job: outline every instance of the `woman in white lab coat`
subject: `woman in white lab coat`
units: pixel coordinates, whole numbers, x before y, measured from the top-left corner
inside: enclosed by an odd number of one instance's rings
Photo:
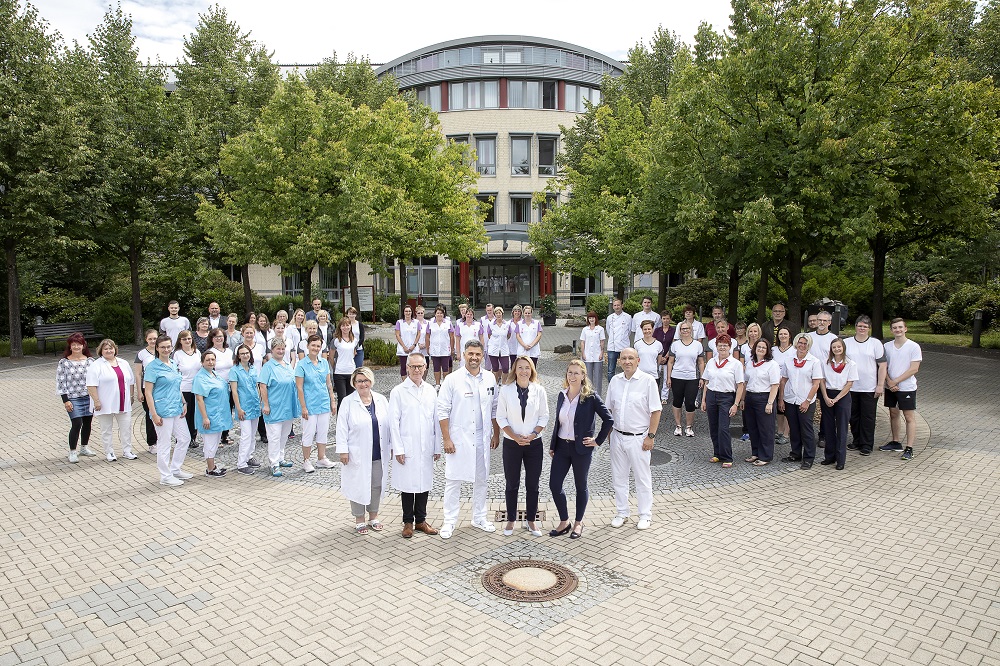
[[[434,461],[438,460],[442,452],[436,409],[437,393],[431,385],[423,380],[423,375],[426,370],[426,360],[421,353],[411,353],[407,362],[407,379],[391,390],[389,400],[389,419],[390,439],[393,457],[392,470],[392,486],[401,493],[403,520],[402,537],[411,538],[415,530],[430,535],[439,534],[428,522],[426,518],[427,500],[434,481]]]
[[[131,446],[131,406],[135,398],[135,381],[133,373],[127,362],[118,357],[118,347],[112,339],[104,339],[97,347],[98,359],[91,364],[87,371],[87,389],[93,403],[93,413],[100,426],[102,441],[106,458],[110,463],[118,460],[114,454],[112,426],[117,424],[123,457],[132,460],[137,458]]]
[[[341,466],[341,491],[351,504],[352,514],[355,518],[355,532],[360,535],[367,535],[370,528],[375,531],[381,531],[384,525],[377,519],[380,501],[387,488],[391,450],[388,405],[387,398],[371,390],[374,384],[374,373],[366,366],[352,372],[351,382],[356,391],[346,397],[338,407],[336,434],[336,450],[340,457]],[[366,510],[369,516],[368,523],[364,518]]]

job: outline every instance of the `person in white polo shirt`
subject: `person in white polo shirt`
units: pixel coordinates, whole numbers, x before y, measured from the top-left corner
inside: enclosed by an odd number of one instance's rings
[[[855,336],[845,339],[846,355],[857,364],[858,378],[852,385],[850,394],[851,400],[851,410],[850,425],[852,440],[846,448],[858,451],[863,456],[871,455],[874,445],[874,439],[878,398],[883,394],[886,375],[886,361],[884,345],[881,341],[870,336],[871,320],[867,315],[860,315],[855,322]]]
[[[621,351],[619,359],[623,372],[613,377],[609,386],[606,403],[614,422],[610,440],[612,476],[615,493],[616,514],[611,523],[611,527],[620,528],[630,516],[629,491],[629,475],[631,471],[635,481],[639,520],[636,529],[644,530],[650,528],[652,516],[652,497],[651,454],[662,408],[655,378],[638,369],[639,357],[634,348],[627,347]]]
[[[621,299],[615,298],[612,303],[613,312],[606,317],[605,328],[607,339],[607,378],[609,383],[616,372],[620,353],[630,345],[629,335],[632,329],[632,316],[623,311]]]
[[[922,358],[922,352],[919,345],[906,337],[907,328],[904,319],[896,318],[891,321],[892,340],[884,344],[887,366],[886,389],[884,403],[889,410],[892,440],[879,449],[885,451],[897,451],[902,449],[901,460],[912,460],[915,438],[916,400],[917,382],[916,377]],[[901,413],[905,422],[906,447],[899,441],[899,417]]]
[[[779,389],[779,410],[787,416],[789,426],[791,453],[782,459],[782,462],[801,462],[801,469],[811,469],[814,460],[816,444],[814,435],[813,418],[815,400],[824,376],[821,361],[809,353],[812,341],[808,334],[800,333],[795,336],[793,346],[796,351],[794,355],[786,359],[781,368],[781,381]]]
[[[812,340],[812,345],[809,352],[818,359],[822,364],[826,364],[829,354],[830,344],[838,337],[830,329],[832,322],[832,314],[826,311],[820,311],[815,316],[815,331],[811,325],[808,334]],[[820,409],[818,416],[814,414],[814,425],[819,425],[818,439],[825,441],[825,435],[830,426],[828,412]]]
[[[649,296],[642,299],[642,310],[632,316],[631,325],[631,332],[634,340],[642,339],[642,322],[647,321],[652,322],[654,327],[660,322],[660,315],[652,310],[652,300]]]
[[[730,419],[735,416],[742,401],[745,387],[744,365],[739,360],[729,356],[733,340],[724,332],[713,339],[717,351],[715,356],[707,363],[701,380],[702,392],[701,410],[707,413],[713,449],[712,463],[721,463],[723,468],[731,468],[733,461],[732,443],[730,431]],[[724,324],[719,326],[719,330],[726,331]]]
[[[857,364],[846,355],[846,346],[843,340],[838,339],[831,341],[829,357],[823,364],[824,380],[821,386],[821,408],[824,414],[827,428],[825,435],[826,444],[823,465],[830,465],[836,463],[836,469],[841,470],[845,468],[847,452],[847,434],[850,418],[851,403],[850,392],[854,382],[858,379]]]
[[[159,331],[163,334],[169,336],[173,345],[176,345],[178,336],[181,331],[188,330],[192,328],[189,320],[185,317],[179,315],[179,311],[180,307],[178,301],[172,299],[168,304],[168,317],[161,319],[159,326]]]

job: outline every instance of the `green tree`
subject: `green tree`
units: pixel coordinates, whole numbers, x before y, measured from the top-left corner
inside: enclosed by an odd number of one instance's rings
[[[11,358],[23,356],[18,265],[18,255],[27,243],[39,248],[64,239],[66,215],[73,202],[73,183],[85,172],[89,154],[85,141],[85,132],[78,119],[74,100],[67,96],[70,81],[81,74],[65,53],[56,36],[47,32],[47,25],[29,3],[22,6],[17,0],[0,0],[0,98],[2,105],[0,112],[0,235],[4,248],[7,278],[8,322],[11,340]]]

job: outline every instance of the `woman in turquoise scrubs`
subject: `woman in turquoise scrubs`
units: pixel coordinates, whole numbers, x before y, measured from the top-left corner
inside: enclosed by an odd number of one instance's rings
[[[229,401],[229,388],[226,381],[215,373],[216,355],[211,348],[202,353],[202,368],[195,377],[192,388],[201,422],[199,430],[203,435],[204,455],[206,462],[206,477],[220,477],[225,475],[227,469],[216,466],[215,459],[223,431],[228,431],[232,426],[232,419]]]
[[[157,462],[161,485],[178,486],[183,484],[183,480],[192,478],[192,474],[181,469],[190,443],[190,433],[185,420],[187,406],[181,392],[182,377],[176,365],[171,359],[173,345],[169,336],[160,334],[155,343],[156,358],[148,364],[144,373],[144,389],[151,419],[157,432]],[[176,439],[171,457],[171,435]]]
[[[260,465],[252,456],[254,448],[254,435],[257,430],[260,414],[260,398],[258,388],[259,373],[254,364],[253,348],[245,344],[239,344],[235,354],[235,364],[230,373],[230,385],[237,417],[240,424],[240,437],[237,461],[237,473],[252,475]]]
[[[268,437],[268,454],[272,477],[283,477],[281,468],[291,468],[292,462],[284,460],[285,446],[293,423],[293,419],[301,415],[294,372],[290,365],[284,361],[284,355],[286,342],[282,339],[275,339],[270,350],[271,358],[261,369],[258,381],[261,398],[261,409]]]
[[[294,371],[297,390],[297,395],[302,417],[302,434],[303,472],[312,473],[317,468],[333,468],[333,463],[326,456],[326,448],[328,437],[333,400],[333,385],[329,362],[320,356],[323,344],[322,336],[315,334],[309,336],[307,340],[308,355],[297,364]],[[313,441],[316,441],[317,461],[314,466],[310,459]],[[353,352],[348,360],[353,364]]]

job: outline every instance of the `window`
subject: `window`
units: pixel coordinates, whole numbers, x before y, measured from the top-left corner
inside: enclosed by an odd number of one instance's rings
[[[449,100],[449,110],[461,110],[466,108],[465,101],[465,83],[450,83]]]
[[[555,176],[555,159],[557,147],[557,138],[553,137],[539,137],[538,142],[538,174],[545,176]]]
[[[441,111],[441,85],[436,85],[417,89],[417,96],[419,101],[428,106],[435,112]]]
[[[501,60],[500,53],[498,50],[485,50],[485,48],[482,52],[482,62],[485,64],[500,64]]]
[[[496,140],[494,136],[489,138],[477,138],[476,142],[477,162],[477,168],[480,175],[487,176],[496,176]]]
[[[556,109],[556,81],[523,81],[513,80],[508,83],[508,108],[537,108]]]
[[[546,212],[558,203],[558,195],[554,194],[546,194],[544,199],[545,200],[538,204],[539,214],[539,220],[542,220]]]
[[[476,196],[478,201],[488,204],[488,211],[483,223],[485,226],[496,225],[495,212],[495,203],[496,195],[487,195],[481,194]]]
[[[452,143],[469,144],[469,139],[468,135],[457,135],[449,136],[448,138]]]
[[[565,86],[566,102],[566,110],[574,112],[585,112],[586,108],[585,101],[588,101],[595,106],[600,104],[601,96],[599,89],[568,84]]]
[[[407,267],[406,284],[408,295],[415,296],[438,296],[438,258],[434,256],[411,260]]]
[[[522,51],[516,51],[504,50],[504,64],[521,64],[522,60]]]
[[[326,267],[321,265],[319,268],[319,279],[320,287],[324,293],[324,299],[337,302],[341,301],[341,289],[349,286],[349,279],[346,267]]]
[[[531,221],[531,199],[530,195],[511,195],[511,224],[526,227]]]
[[[541,83],[542,89],[542,103],[541,108],[546,109],[556,109],[556,90],[557,86],[555,81],[544,81]]]
[[[483,81],[483,108],[499,108],[499,82],[495,80],[493,81]]]
[[[302,286],[301,273],[296,272],[290,275],[281,275],[282,287],[282,293],[286,295],[301,295],[302,291]]]
[[[511,137],[511,175],[530,175],[530,151],[531,137]]]
[[[477,109],[482,108],[481,83],[478,81],[473,81],[466,83],[466,95],[467,95],[465,108],[472,109]]]
[[[565,111],[577,112],[578,96],[578,86],[570,84],[566,84],[565,89]]]
[[[584,307],[588,296],[592,294],[600,294],[602,291],[602,285],[601,274],[586,276],[570,275],[570,307]]]

